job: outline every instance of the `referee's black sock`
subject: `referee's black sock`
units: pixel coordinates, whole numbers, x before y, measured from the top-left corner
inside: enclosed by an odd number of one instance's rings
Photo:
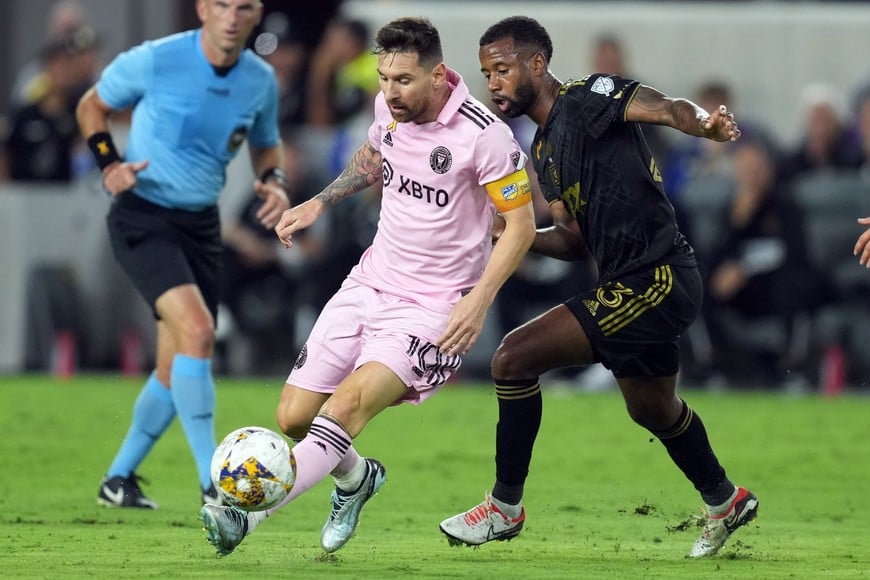
[[[497,380],[495,386],[499,409],[499,417],[496,436],[496,483],[492,491],[492,496],[503,503],[515,505],[521,503],[525,479],[528,474],[534,443],[539,430],[542,414],[542,398],[539,378],[524,380]]]
[[[734,490],[734,485],[726,476],[725,470],[719,463],[712,449],[704,426],[700,418],[684,401],[682,411],[676,423],[669,429],[662,431],[651,431],[664,445],[672,459],[700,493],[703,500],[709,505],[718,505],[728,500]]]

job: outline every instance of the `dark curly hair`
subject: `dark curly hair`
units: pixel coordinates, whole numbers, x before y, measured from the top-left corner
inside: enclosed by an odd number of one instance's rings
[[[481,47],[503,39],[512,38],[519,47],[531,48],[536,52],[541,52],[549,63],[553,53],[553,47],[551,39],[547,31],[539,22],[532,18],[524,16],[513,16],[505,18],[488,28],[481,37],[479,43]]]

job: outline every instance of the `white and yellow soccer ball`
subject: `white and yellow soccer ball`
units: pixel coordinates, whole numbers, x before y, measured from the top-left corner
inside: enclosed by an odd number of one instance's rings
[[[284,499],[292,488],[295,480],[296,466],[295,458],[285,438],[281,435],[263,427],[251,426],[238,429],[227,435],[217,447],[211,462],[211,479],[225,504],[247,511],[261,511],[274,507]]]

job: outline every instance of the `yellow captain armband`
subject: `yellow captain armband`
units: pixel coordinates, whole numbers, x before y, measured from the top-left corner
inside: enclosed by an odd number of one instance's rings
[[[532,201],[532,192],[529,178],[525,169],[523,168],[499,180],[485,184],[485,189],[499,212],[503,212],[512,210],[529,203]]]

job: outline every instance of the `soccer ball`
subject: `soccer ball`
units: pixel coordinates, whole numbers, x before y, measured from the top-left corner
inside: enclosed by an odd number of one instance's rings
[[[292,488],[295,480],[296,464],[293,453],[284,437],[268,429],[251,425],[229,433],[216,448],[211,464],[211,479],[225,504],[247,511],[262,511],[273,507],[282,501]]]

